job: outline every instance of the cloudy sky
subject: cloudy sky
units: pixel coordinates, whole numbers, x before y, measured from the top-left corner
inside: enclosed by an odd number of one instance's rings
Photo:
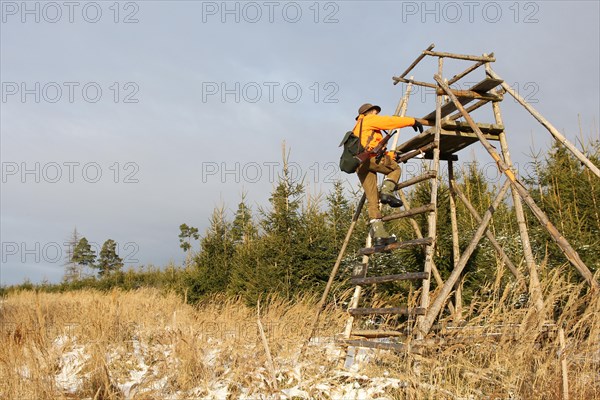
[[[183,256],[177,239],[179,224],[186,223],[205,231],[213,208],[223,203],[231,214],[244,192],[254,209],[266,203],[281,165],[282,141],[289,147],[295,173],[303,175],[312,193],[327,192],[333,180],[340,178],[355,188],[357,178],[337,172],[340,137],[352,126],[358,105],[368,101],[381,105],[384,113],[393,113],[404,87],[392,85],[392,76],[400,74],[424,48],[435,42],[435,50],[467,54],[495,53],[494,69],[572,141],[580,138],[580,124],[584,137],[598,138],[599,96],[599,5],[598,1],[470,2],[340,1],[318,2],[229,2],[169,1],[25,2],[1,1],[0,69],[2,86],[1,117],[1,284],[62,279],[66,242],[74,228],[99,247],[108,238],[115,239],[127,266],[181,263]],[[502,104],[512,154],[519,166],[525,166],[532,149],[547,149],[551,136],[509,97]],[[434,95],[417,90],[411,99],[407,115],[422,116],[434,109]],[[462,162],[490,163],[478,144],[458,155]],[[434,59],[422,63],[413,73],[416,80],[431,81],[436,70]],[[469,66],[468,62],[447,60],[445,74],[449,77]],[[401,141],[414,134],[410,128],[402,131]],[[482,122],[492,122],[484,111],[478,117]]]

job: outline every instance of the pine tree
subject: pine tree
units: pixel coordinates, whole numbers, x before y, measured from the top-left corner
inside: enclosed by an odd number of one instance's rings
[[[198,228],[192,227],[185,224],[181,224],[179,228],[180,228],[179,241],[180,239],[180,246],[186,254],[186,259],[185,264],[188,265],[191,259],[191,251],[192,247],[191,243],[191,239],[198,240],[199,238]]]
[[[66,249],[65,268],[65,272],[63,278],[64,282],[72,282],[81,279],[81,267],[78,263],[73,260],[74,250],[78,243],[80,239],[79,233],[75,227],[69,240],[66,244]]]
[[[104,243],[100,252],[98,262],[95,266],[99,271],[99,276],[103,277],[120,270],[123,266],[123,262],[121,258],[117,255],[116,250],[116,242],[111,239],[107,239]]]
[[[73,253],[72,260],[81,266],[86,267],[92,267],[94,263],[96,257],[95,253],[92,249],[88,241],[85,237],[82,237],[74,248]]]

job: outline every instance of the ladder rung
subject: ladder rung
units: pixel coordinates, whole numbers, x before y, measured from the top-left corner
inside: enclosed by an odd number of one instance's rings
[[[430,236],[425,238],[415,239],[407,241],[394,243],[384,246],[379,246],[367,248],[363,248],[359,250],[359,255],[368,255],[380,252],[387,252],[398,249],[421,245],[430,245],[433,243],[433,239]]]
[[[405,315],[425,315],[426,309],[421,307],[411,308],[405,306],[401,307],[377,308],[352,308],[347,311],[353,316],[362,315],[376,315],[398,314]]]
[[[365,278],[360,277],[352,278],[351,281],[352,284],[361,285],[382,283],[402,280],[406,280],[429,279],[429,273],[425,272],[414,272],[410,273],[383,276],[363,277]]]
[[[343,339],[338,341],[345,345],[349,346],[369,348],[389,350],[402,351],[419,352],[418,347],[420,346],[408,345],[401,343],[385,342],[364,340],[358,339]]]
[[[352,336],[358,336],[368,338],[376,338],[397,337],[406,336],[406,334],[399,331],[372,330],[359,330],[353,331],[351,333]]]
[[[431,212],[435,210],[435,205],[432,203],[413,208],[403,211],[385,216],[382,218],[382,222],[403,218],[409,217],[427,212]]]
[[[397,184],[396,189],[397,190],[407,187],[426,180],[435,178],[437,175],[435,171],[427,171],[425,174],[418,176]]]

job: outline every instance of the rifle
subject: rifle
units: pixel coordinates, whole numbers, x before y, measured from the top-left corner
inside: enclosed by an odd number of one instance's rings
[[[371,157],[375,156],[377,164],[381,159],[385,153],[387,143],[394,134],[390,134],[386,131],[382,131],[387,135],[380,141],[376,147],[371,150],[366,150],[356,155],[356,158],[360,159],[361,164],[366,161]]]

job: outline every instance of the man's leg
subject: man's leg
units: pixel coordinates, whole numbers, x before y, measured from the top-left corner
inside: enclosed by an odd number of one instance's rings
[[[370,169],[383,174],[386,175],[383,184],[380,197],[381,204],[387,204],[393,208],[401,207],[403,204],[401,200],[395,197],[394,193],[396,185],[400,177],[401,173],[399,165],[390,157],[386,155],[379,164],[375,163],[374,159],[371,159]]]
[[[373,159],[371,159],[361,165],[357,171],[357,174],[365,192],[368,205],[368,212],[370,220],[372,242],[374,246],[379,246],[389,244],[395,242],[396,238],[389,235],[385,229],[381,220],[381,213],[379,209],[379,195],[377,185],[377,177],[376,172],[371,169],[374,168],[378,168]],[[387,170],[383,173],[388,173],[391,171]]]
[[[379,209],[379,197],[377,185],[377,178],[376,173],[370,170],[370,160],[361,165],[357,171],[357,174],[362,185],[367,199],[368,211],[369,218],[372,220],[381,218],[381,213]]]

